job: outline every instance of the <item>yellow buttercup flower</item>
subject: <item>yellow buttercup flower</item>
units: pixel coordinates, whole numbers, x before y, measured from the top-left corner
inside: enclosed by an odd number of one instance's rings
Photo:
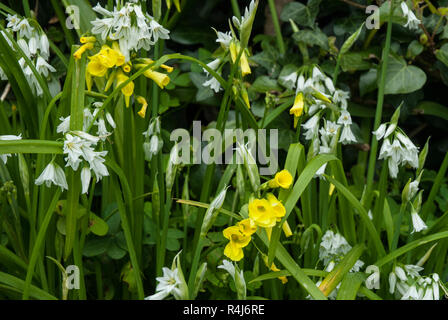
[[[273,213],[277,220],[278,221],[280,221],[283,216],[285,216],[286,212],[286,210],[282,203],[272,194],[270,192],[267,196],[267,200],[268,200],[271,206]]]
[[[122,94],[126,97],[125,98],[126,107],[129,107],[130,95],[131,97],[134,91],[134,84],[131,80],[129,83],[124,86],[121,90]],[[116,77],[117,81],[117,86],[120,86],[121,84],[129,79],[129,77],[122,73],[120,69],[117,73]]]
[[[90,58],[90,61],[87,66],[87,71],[92,75],[98,77],[102,77],[106,75],[108,68],[102,64],[97,56],[88,57]]]
[[[250,243],[251,237],[247,235],[244,235],[241,231],[241,226],[232,226],[224,229],[223,234],[224,237],[230,241],[226,246],[224,250],[224,254],[229,258],[234,261],[239,261],[245,256],[242,249]]]
[[[80,42],[84,44],[87,43],[91,42],[92,43],[96,42],[96,37],[92,36],[84,36],[80,38]]]
[[[78,60],[81,59],[83,53],[87,50],[89,50],[93,48],[94,44],[90,42],[89,43],[83,44],[73,55],[74,59]]]
[[[144,74],[146,77],[151,79],[162,89],[167,85],[169,84],[170,80],[170,78],[165,74],[149,69],[145,71]]]
[[[269,228],[274,226],[276,222],[276,217],[268,200],[264,199],[253,199],[249,204],[249,216],[253,221],[256,225],[265,228]]]
[[[268,182],[269,187],[274,188],[280,187],[286,189],[290,188],[291,185],[293,181],[293,179],[291,175],[288,171],[289,170],[284,169],[276,174],[274,178]]]
[[[136,100],[137,100],[138,103],[142,104],[142,106],[138,114],[140,117],[145,118],[147,108],[148,104],[145,98],[141,96],[137,96]]]
[[[304,93],[300,92],[296,95],[294,103],[289,113],[294,115],[294,128],[298,127],[297,126],[298,120],[301,115],[302,115],[304,107],[304,101],[303,94]]]

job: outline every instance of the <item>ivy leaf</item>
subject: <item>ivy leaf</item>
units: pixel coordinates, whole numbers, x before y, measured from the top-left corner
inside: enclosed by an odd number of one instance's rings
[[[385,90],[385,94],[405,94],[413,92],[418,90],[422,88],[425,83],[427,78],[425,72],[419,68],[415,66],[411,66],[407,64],[406,60],[394,54],[390,54],[386,77]]]
[[[322,0],[309,0],[307,5],[297,2],[293,2],[286,4],[280,16],[280,20],[288,22],[290,18],[299,25],[304,26],[312,27],[319,11],[319,5]]]
[[[316,30],[301,30],[293,35],[294,40],[297,41],[302,42],[310,46],[314,46],[315,45],[320,47],[325,50],[329,51],[328,38],[323,32],[316,28]]]
[[[447,66],[448,66],[448,42],[441,47],[441,48],[437,50],[435,54],[438,60],[439,60],[444,64]]]

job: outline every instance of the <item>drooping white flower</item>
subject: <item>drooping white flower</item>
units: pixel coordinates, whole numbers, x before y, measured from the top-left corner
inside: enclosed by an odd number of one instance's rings
[[[338,119],[337,123],[343,125],[351,125],[352,123],[352,121],[351,116],[349,112],[345,110],[342,110],[341,113],[340,117]]]
[[[160,39],[169,39],[169,35],[170,31],[166,29],[156,21],[153,19],[151,19],[149,27],[152,32],[154,41],[155,42],[156,42]]]
[[[354,143],[357,141],[356,138],[353,133],[350,125],[344,125],[343,127],[339,141],[340,143],[347,144]]]
[[[293,72],[289,74],[281,77],[279,78],[285,83],[292,89],[294,89],[296,86],[297,78],[298,76],[297,72]]]
[[[349,97],[350,97],[348,92],[341,90],[335,90],[333,96],[333,101],[336,103],[340,103],[341,108],[344,110],[346,110]]]
[[[406,1],[403,1],[401,4],[401,8],[403,12],[403,15],[407,18],[407,22],[404,26],[404,27],[408,27],[411,30],[416,30],[418,29],[421,22],[415,15],[412,10],[409,9],[406,3]]]
[[[378,141],[382,139],[384,137],[386,129],[386,124],[381,124],[376,130],[372,132],[376,137],[376,138]]]
[[[222,61],[218,58],[216,59],[211,62],[207,64],[208,67],[214,71],[216,71],[218,68],[221,62]],[[209,75],[209,72],[205,69],[203,67],[204,72],[208,75]]]
[[[229,47],[232,37],[230,31],[228,32],[220,32],[215,30],[217,34],[217,38],[216,42],[220,43],[224,50],[227,50]]]
[[[51,161],[45,168],[38,178],[34,181],[36,185],[42,185],[44,182],[48,188],[49,187],[53,184],[57,186],[60,186],[63,191],[64,189],[68,190],[68,187],[64,171],[63,170],[60,166]]]
[[[221,90],[221,86],[219,81],[214,77],[211,77],[210,79],[206,81],[202,84],[204,87],[208,87],[214,91],[216,93],[217,93]]]
[[[318,114],[316,114],[313,116],[305,122],[302,126],[304,128],[305,132],[305,139],[310,140],[312,140],[317,134],[319,129],[318,124],[318,123],[320,119],[320,115]]]
[[[70,129],[70,116],[66,116],[68,117],[61,117],[58,119],[62,121],[61,122],[57,127],[57,133],[61,133],[63,134],[67,133]]]
[[[48,63],[40,56],[37,57],[36,67],[37,71],[42,75],[45,77],[47,77],[48,76],[50,72],[56,72],[56,69]]]
[[[88,190],[91,178],[91,172],[89,168],[85,166],[81,171],[81,176],[82,190],[82,194],[84,194],[88,192]]]
[[[412,210],[411,214],[413,229],[414,230],[410,233],[419,232],[428,228],[427,227],[427,226],[416,211]]]
[[[223,263],[216,268],[221,269],[223,269],[227,271],[231,276],[234,280],[235,276],[235,268],[234,264],[229,261],[225,259],[221,262]]]

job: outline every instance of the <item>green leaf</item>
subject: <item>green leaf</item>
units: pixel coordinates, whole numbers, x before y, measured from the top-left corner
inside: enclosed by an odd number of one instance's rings
[[[371,52],[369,51],[361,51],[359,52],[349,52],[345,54],[340,57],[340,64],[343,71],[346,72],[351,71],[366,70],[370,69],[372,67],[372,63],[368,61]]]
[[[377,77],[378,73],[377,69],[373,68],[367,72],[361,75],[359,83],[360,95],[363,96],[368,93],[372,92],[378,88],[377,81]]]
[[[101,236],[102,236],[106,235],[109,229],[109,227],[107,223],[102,219],[96,215],[94,213],[90,212],[89,221],[89,227],[90,231],[96,235]]]
[[[287,22],[290,18],[299,25],[312,27],[319,11],[319,5],[322,0],[309,0],[307,5],[301,4],[303,3],[295,2],[287,3],[284,7],[280,17],[281,20]]]
[[[255,91],[261,93],[265,93],[268,91],[281,91],[281,89],[278,85],[276,80],[272,79],[267,76],[259,76],[254,82],[250,88]]]
[[[362,23],[362,24],[355,33],[354,33],[346,40],[341,48],[340,53],[340,55],[343,55],[349,51],[358,38],[361,32],[364,25],[364,23]]]
[[[293,34],[293,39],[298,42],[302,42],[308,45],[309,46],[313,46],[315,45],[320,47],[325,50],[329,51],[328,37],[321,31],[317,28],[314,30],[301,30],[298,32]]]
[[[63,143],[57,141],[35,140],[12,140],[8,141],[4,140],[0,142],[0,154],[9,153],[27,153],[50,154],[62,154],[63,150]]]
[[[430,115],[439,117],[445,120],[448,120],[448,107],[446,107],[438,103],[429,101],[421,101],[413,111],[414,113],[419,114]]]
[[[425,72],[419,68],[415,66],[411,66],[407,64],[406,60],[394,54],[390,54],[386,75],[385,90],[385,94],[405,94],[413,92],[422,88],[425,83],[427,78]]]
[[[440,49],[436,50],[435,54],[437,58],[438,59],[444,64],[447,66],[448,66],[448,43],[447,43],[443,45],[442,46]]]
[[[358,273],[347,273],[342,280],[341,285],[338,291],[337,298],[337,300],[355,300],[359,289],[365,278],[362,274]]]

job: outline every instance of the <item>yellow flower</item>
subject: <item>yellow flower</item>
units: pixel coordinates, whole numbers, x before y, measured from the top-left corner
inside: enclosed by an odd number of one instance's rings
[[[303,94],[304,93],[300,92],[296,95],[294,103],[289,113],[294,115],[294,128],[298,127],[297,126],[298,120],[301,115],[302,115],[304,106],[304,101]]]
[[[163,64],[159,66],[164,69],[169,73],[171,73],[172,72],[174,68],[170,66]],[[149,58],[141,58],[143,59],[139,59],[139,60],[144,62],[146,64],[150,64],[154,62],[155,61]]]
[[[122,68],[124,72],[129,73],[131,70],[131,65],[129,63],[124,65],[123,64]]]
[[[250,243],[251,237],[243,234],[240,226],[232,226],[223,230],[223,236],[230,241],[226,246],[224,250],[224,255],[234,261],[238,261],[245,257],[242,249]]]
[[[270,269],[272,271],[276,272],[281,271],[281,270],[277,268],[274,262],[272,262]],[[277,278],[282,281],[282,284],[286,284],[288,281],[287,277],[286,276],[282,276]],[[263,255],[263,259],[265,263],[265,264],[268,268],[268,257],[265,255]]]
[[[144,74],[146,77],[151,79],[155,82],[156,82],[158,86],[162,89],[167,85],[169,84],[170,80],[170,78],[165,74],[155,71],[151,69],[149,69],[145,71]]]
[[[119,46],[118,42],[113,42],[112,45],[112,49],[116,52],[117,56],[116,66],[121,66],[125,64],[125,57],[122,53]],[[125,71],[128,72],[130,71],[130,67],[129,66],[129,71]]]
[[[289,237],[293,235],[292,231],[288,223],[288,221],[285,221],[282,226],[282,228],[284,232],[286,237]]]
[[[126,107],[129,107],[129,103],[130,97],[133,93],[134,89],[134,84],[131,80],[129,83],[124,86],[121,90],[122,94],[126,97],[125,98]],[[119,70],[117,73],[116,77],[117,81],[117,86],[120,86],[121,84],[129,79],[129,77],[125,75]]]
[[[93,36],[84,36],[80,38],[80,42],[84,44],[87,43],[92,42],[92,43],[96,42],[96,38]]]
[[[237,46],[235,42],[234,41],[230,41],[232,42],[230,43],[229,48],[231,56],[232,63],[235,63],[237,56]]]
[[[92,76],[88,70],[87,71],[87,67],[86,66],[86,71],[85,75],[86,81],[86,85],[89,92],[91,91],[92,83]]]
[[[98,57],[98,61],[104,66],[107,68],[111,68],[115,66],[116,65],[119,58],[119,55],[117,51],[113,49],[106,45],[103,45],[100,51],[96,56]]]
[[[140,117],[145,118],[147,108],[148,104],[145,98],[141,96],[137,96],[136,100],[137,100],[138,103],[142,104],[142,106],[138,114]]]
[[[242,75],[243,77],[248,74],[251,74],[251,70],[245,53],[243,52],[240,59],[240,66],[242,71]]]
[[[274,188],[280,187],[286,189],[288,189],[291,185],[293,181],[293,179],[290,173],[285,169],[276,174],[274,178],[268,182],[269,187]]]
[[[93,57],[88,57],[91,59],[87,66],[87,71],[92,75],[98,77],[102,77],[106,75],[108,68],[103,65],[99,60],[97,56],[91,56]]]
[[[286,210],[282,203],[272,194],[270,192],[267,196],[267,200],[268,200],[270,204],[274,215],[277,219],[277,221],[280,221],[282,217],[286,214]]]
[[[250,236],[257,231],[257,227],[254,222],[250,219],[249,218],[247,219],[242,220],[237,224],[240,228],[241,233],[247,236]]]
[[[268,200],[264,199],[253,199],[249,204],[249,216],[254,222],[258,226],[265,228],[269,228],[274,226],[276,222],[276,217]]]
[[[89,50],[93,48],[93,43],[89,42],[90,43],[83,44],[73,55],[74,59],[78,60],[81,59],[82,54],[87,50]]]
[[[243,86],[241,89],[241,95],[248,109],[252,108],[251,107],[247,91]]]

